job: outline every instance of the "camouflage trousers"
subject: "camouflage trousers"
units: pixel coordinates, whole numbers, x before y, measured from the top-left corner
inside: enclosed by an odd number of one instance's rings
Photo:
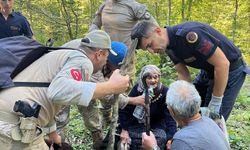
[[[97,101],[93,100],[92,100],[89,105],[90,106],[78,106],[78,109],[84,121],[84,124],[88,130],[92,132],[101,131],[103,126],[102,125],[103,121],[101,113],[101,111],[103,112],[105,116],[110,117],[111,117],[111,105],[102,107],[102,106],[99,105]],[[67,124],[69,122],[70,106],[65,106],[64,108],[60,110],[56,117],[57,129],[60,133]]]
[[[83,106],[78,106],[78,109],[84,121],[84,124],[87,129],[91,132],[93,141],[93,149],[100,149],[97,147],[101,147],[102,146],[103,136],[103,130],[104,123],[109,123],[111,118],[111,105],[107,104],[108,103],[102,107],[98,101],[92,100],[88,106],[87,107]],[[65,126],[69,121],[70,106],[65,106],[58,114],[56,117],[57,126],[57,130],[64,140],[64,137],[63,130]]]
[[[42,150],[49,150],[49,148],[45,142],[43,136],[43,134],[38,135],[31,143],[27,144],[23,143],[20,141],[16,141],[12,139],[11,134],[12,129],[18,125],[8,123],[1,121],[0,122],[0,146],[2,150],[33,150],[37,149]]]

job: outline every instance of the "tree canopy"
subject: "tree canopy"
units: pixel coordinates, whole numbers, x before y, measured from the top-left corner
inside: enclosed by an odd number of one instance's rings
[[[145,4],[148,8],[150,13],[155,17],[161,26],[168,25],[173,25],[187,21],[197,21],[209,24],[217,29],[233,41],[239,46],[244,53],[244,57],[249,57],[250,53],[249,51],[250,45],[250,0],[174,0],[138,0],[138,2]],[[88,30],[88,28],[98,8],[103,1],[101,0],[45,0],[41,1],[35,0],[16,0],[15,9],[23,13],[27,17],[30,22],[36,37],[41,42],[45,42],[48,38],[52,38],[56,40],[56,44],[59,45],[69,40],[82,37]]]

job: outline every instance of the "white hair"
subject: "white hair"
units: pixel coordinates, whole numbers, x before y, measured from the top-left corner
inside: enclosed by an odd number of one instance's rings
[[[194,85],[186,81],[182,80],[178,80],[171,84],[167,93],[166,100],[167,105],[175,112],[178,117],[185,118],[187,119],[192,117],[199,112],[200,108],[201,98]]]

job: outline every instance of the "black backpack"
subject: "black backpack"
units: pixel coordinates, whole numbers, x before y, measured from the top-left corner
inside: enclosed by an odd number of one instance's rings
[[[27,67],[32,63],[43,55],[53,50],[65,49],[66,48],[60,47],[48,47],[43,45],[32,39],[28,38],[24,36],[15,36],[13,37],[9,37],[1,39],[0,40],[0,90],[6,88],[17,86],[41,87],[48,87],[50,83],[38,82],[13,82],[12,79],[19,73]],[[70,48],[67,48],[67,49],[76,50],[78,49]]]

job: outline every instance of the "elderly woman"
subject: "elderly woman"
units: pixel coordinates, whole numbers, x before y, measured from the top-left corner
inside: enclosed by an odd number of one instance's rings
[[[150,124],[151,130],[154,134],[157,140],[158,146],[162,149],[164,149],[168,141],[172,139],[173,136],[176,131],[176,124],[169,112],[165,103],[166,95],[168,88],[160,82],[160,77],[161,75],[160,70],[157,66],[153,65],[148,65],[143,67],[140,73],[138,83],[134,86],[129,95],[129,97],[140,98],[144,97],[145,88],[143,82],[146,82],[147,86],[151,92],[149,92],[150,98],[149,98],[151,103],[150,106]],[[120,123],[119,127],[121,131],[120,136],[121,143],[130,143],[130,150],[138,150],[142,149],[141,145],[142,132],[145,132],[145,123],[144,125],[145,119],[145,112],[144,108],[138,105],[137,106],[133,105],[128,105],[123,109],[119,111],[119,123]]]

